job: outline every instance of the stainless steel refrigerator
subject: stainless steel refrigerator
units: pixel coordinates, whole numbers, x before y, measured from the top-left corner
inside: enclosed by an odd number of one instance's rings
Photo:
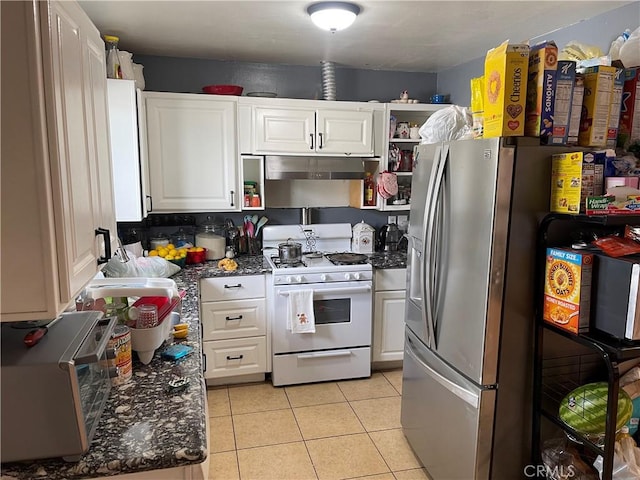
[[[549,208],[551,155],[569,148],[540,146],[538,139],[516,138],[495,138],[417,146],[412,180],[408,262],[405,343],[401,421],[404,433],[416,454],[434,480],[511,479],[524,478],[524,468],[530,461],[532,372],[533,358],[535,241],[538,220]]]

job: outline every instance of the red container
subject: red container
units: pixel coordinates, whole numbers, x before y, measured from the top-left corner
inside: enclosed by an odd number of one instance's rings
[[[195,264],[204,263],[206,260],[206,256],[207,250],[206,247],[203,251],[199,252],[192,252],[188,251],[187,254],[186,260],[186,264]]]
[[[233,95],[240,96],[243,91],[243,87],[235,85],[209,85],[202,88],[203,92],[208,94],[227,95]]]

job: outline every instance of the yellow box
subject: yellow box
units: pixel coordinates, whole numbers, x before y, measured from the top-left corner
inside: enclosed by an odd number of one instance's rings
[[[528,68],[529,46],[525,44],[509,44],[508,40],[499,46],[488,51],[485,60],[484,76],[485,80],[484,97],[484,117],[483,138],[503,136],[520,136],[524,135],[525,115],[525,107],[527,88],[527,74]]]
[[[569,249],[548,248],[546,258],[543,317],[545,321],[576,334],[589,331],[589,322],[593,259],[593,254],[580,252]]]
[[[581,203],[582,180],[583,174],[583,152],[572,152],[564,154],[552,154],[551,192],[551,201],[550,210],[553,212],[579,214]]]
[[[584,94],[578,139],[578,144],[582,146],[605,147],[607,141],[609,117],[611,106],[611,97],[613,90],[616,68],[608,66],[593,66],[586,69],[584,73]]]

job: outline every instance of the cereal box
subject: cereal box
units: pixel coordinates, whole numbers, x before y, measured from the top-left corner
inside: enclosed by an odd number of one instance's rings
[[[488,51],[485,60],[484,77],[485,81],[484,94],[484,118],[483,137],[487,138],[503,136],[522,136],[524,132],[529,46],[525,44],[510,44],[506,41],[499,46]]]
[[[624,68],[616,68],[611,98],[608,129],[606,144],[609,147],[615,148],[617,142],[617,138],[619,126],[621,106],[624,82]]]
[[[631,143],[640,141],[640,67],[635,68],[627,68],[624,72],[624,82],[621,106],[619,130],[618,135],[618,147],[627,148]]]
[[[551,194],[551,203],[550,210],[553,212],[578,214],[580,210],[583,172],[583,152],[573,152],[569,153],[552,155]]]
[[[533,46],[530,51],[528,62],[527,93],[525,111],[525,136],[541,137],[541,143],[546,144],[548,138],[552,133],[554,118],[554,101],[556,86],[556,77],[558,50],[554,42],[550,41]]]
[[[576,73],[576,77],[571,106],[571,111],[569,123],[569,131],[567,141],[567,145],[577,145],[578,141],[578,138],[584,93],[584,75]]]
[[[593,260],[593,254],[569,249],[555,248],[548,248],[546,258],[544,293],[543,320],[575,334],[589,331],[589,319],[591,296],[591,284]]]
[[[575,81],[576,71],[576,62],[568,60],[559,60],[557,64],[556,81],[556,85],[554,99],[553,120],[551,136],[541,137],[541,141],[545,142],[550,145],[566,145],[568,141],[569,125]]]
[[[611,105],[611,97],[616,69],[615,67],[598,65],[586,68],[584,74],[584,94],[578,139],[579,146],[592,146],[601,147],[606,146],[609,116]]]

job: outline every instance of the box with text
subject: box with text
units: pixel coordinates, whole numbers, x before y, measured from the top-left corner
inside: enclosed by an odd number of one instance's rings
[[[524,135],[525,115],[525,106],[527,87],[527,78],[529,46],[525,44],[510,44],[506,41],[499,46],[488,51],[485,60],[485,68],[484,75],[485,83],[483,99],[484,103],[484,124],[483,137],[487,138],[503,136],[520,136]]]
[[[578,139],[579,146],[587,146],[604,147],[606,145],[609,121],[609,115],[611,107],[611,99],[616,69],[615,67],[597,65],[587,68],[584,73],[584,94]]]
[[[543,315],[545,321],[575,334],[589,331],[593,254],[581,252],[569,249],[555,248],[548,248],[546,254]]]
[[[554,98],[553,121],[551,135],[540,139],[550,145],[565,145],[568,143],[569,125],[572,103],[576,74],[576,62],[568,60],[559,60],[557,65],[556,78],[556,85]]]
[[[553,40],[533,46],[530,51],[528,62],[527,91],[525,114],[525,135],[529,136],[540,137],[541,143],[546,144],[553,132],[554,114],[554,107],[556,84],[558,50]]]

